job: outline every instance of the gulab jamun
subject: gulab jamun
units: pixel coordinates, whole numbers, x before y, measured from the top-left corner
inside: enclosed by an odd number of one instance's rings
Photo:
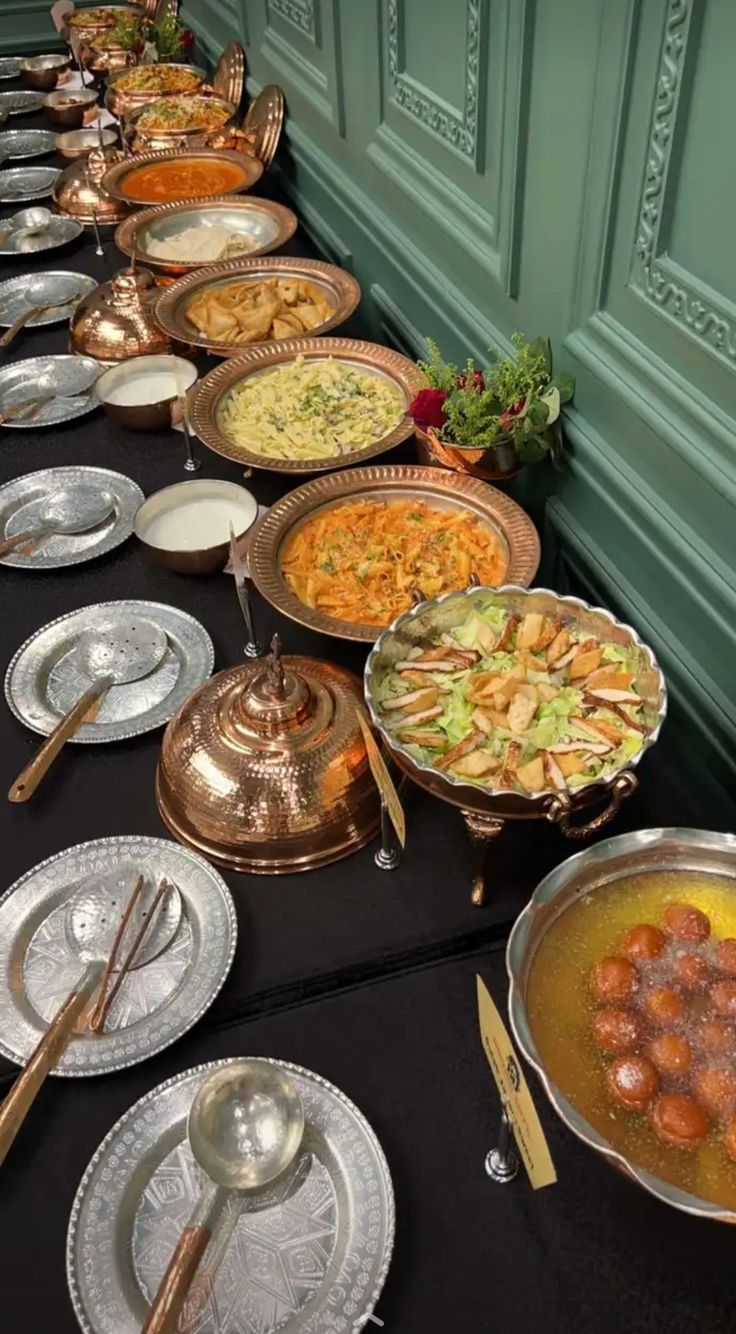
[[[720,1015],[726,1018],[736,1018],[736,980],[728,980],[724,979],[714,983],[710,990],[710,997],[715,1010]]]
[[[726,1151],[732,1160],[736,1161],[736,1115],[729,1120],[724,1132],[724,1144]]]
[[[715,948],[714,955],[715,964],[719,971],[732,976],[736,976],[736,939],[730,938],[719,941]]]
[[[682,953],[676,956],[673,966],[673,974],[675,980],[689,990],[694,991],[703,990],[710,980],[711,974],[706,960],[695,954]]]
[[[663,1033],[654,1038],[647,1048],[648,1055],[656,1068],[661,1074],[673,1076],[686,1073],[691,1068],[692,1058],[690,1046],[687,1040],[679,1034],[673,1033]]]
[[[638,988],[639,980],[637,970],[629,960],[618,957],[608,957],[598,961],[591,972],[591,983],[593,991],[599,1000],[611,1003],[622,1002],[631,998]]]
[[[640,1046],[643,1039],[643,1030],[640,1018],[634,1011],[616,1007],[608,1007],[597,1011],[593,1021],[594,1038],[599,1048],[606,1053],[620,1055],[632,1052]]]
[[[652,1063],[644,1057],[635,1056],[622,1056],[613,1061],[606,1074],[608,1086],[614,1097],[628,1109],[640,1112],[646,1110],[658,1092],[658,1080],[657,1073]]]
[[[646,995],[643,1002],[644,1010],[651,1021],[658,1026],[667,1026],[675,1023],[683,1017],[685,1007],[682,1000],[676,991],[668,987],[655,987]]]
[[[694,941],[702,941],[708,938],[710,931],[710,922],[708,918],[702,911],[691,905],[685,904],[672,904],[667,909],[665,915],[665,921],[668,928],[673,935],[679,939]]]
[[[697,1072],[693,1079],[693,1091],[708,1113],[716,1119],[721,1119],[736,1111],[736,1074],[726,1066],[705,1066]]]
[[[652,1110],[652,1124],[655,1131],[662,1139],[672,1146],[685,1149],[693,1148],[705,1137],[708,1127],[708,1120],[705,1112],[694,1099],[686,1095],[675,1093],[665,1093],[659,1097]]]
[[[622,955],[634,962],[646,961],[651,960],[659,956],[665,947],[666,939],[664,934],[658,927],[648,924],[638,924],[626,932],[623,938],[621,949]]]
[[[736,1030],[722,1019],[712,1018],[704,1018],[698,1031],[697,1038],[700,1047],[710,1055],[721,1056],[734,1054],[736,1050]]]

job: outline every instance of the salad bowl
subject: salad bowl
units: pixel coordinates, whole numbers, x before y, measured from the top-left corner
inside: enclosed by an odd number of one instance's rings
[[[666,682],[653,653],[631,627],[615,619],[611,613],[572,596],[562,596],[549,589],[505,585],[498,589],[473,587],[416,604],[380,635],[366,662],[364,688],[369,713],[398,767],[426,791],[460,808],[478,857],[471,898],[479,906],[485,902],[483,871],[488,841],[501,833],[506,820],[545,819],[557,825],[565,836],[579,840],[606,824],[638,785],[634,769],[658,738],[667,710]],[[494,634],[511,617],[517,624],[533,613],[578,637],[578,647],[585,648],[586,638],[604,645],[611,668],[626,668],[640,709],[636,736],[596,758],[592,770],[564,779],[554,763],[554,780],[533,792],[506,778],[505,766],[482,780],[451,773],[428,749],[402,741],[384,704],[393,689],[391,677],[411,664],[408,660],[439,644],[457,643],[471,648],[473,622],[486,618]],[[570,702],[562,680],[557,701],[540,711],[548,716],[535,724],[539,748],[570,751],[569,735],[581,735],[571,714],[580,713],[580,690]],[[457,697],[466,686],[467,672],[448,676],[440,701],[443,711],[432,724],[449,730],[449,741],[457,743],[471,730],[471,723],[462,721],[464,704]],[[574,823],[575,813],[603,801],[603,809],[583,824]],[[501,729],[499,745],[507,748],[515,733]],[[585,710],[597,726],[596,706],[586,703]],[[560,681],[559,672],[550,679]]]

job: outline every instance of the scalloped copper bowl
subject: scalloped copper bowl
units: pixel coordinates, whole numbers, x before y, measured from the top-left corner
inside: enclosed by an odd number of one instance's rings
[[[183,200],[138,211],[125,221],[116,231],[115,242],[119,249],[129,257],[136,253],[137,258],[154,272],[177,277],[213,266],[211,261],[188,262],[161,258],[148,254],[147,243],[151,240],[163,241],[188,228],[212,224],[231,227],[235,231],[251,237],[257,244],[255,249],[249,252],[250,257],[268,253],[285,244],[296,231],[297,219],[292,210],[278,203],[254,197],[216,196]]]
[[[381,465],[359,468],[318,478],[296,489],[272,506],[259,524],[249,547],[249,565],[254,583],[264,597],[291,619],[310,628],[341,638],[372,644],[380,632],[379,627],[339,620],[306,605],[288,587],[281,573],[280,562],[283,547],[298,525],[323,508],[358,498],[386,501],[418,498],[436,509],[457,509],[469,512],[486,524],[500,539],[507,555],[508,569],[515,579],[530,582],[536,571],[539,559],[539,539],[533,524],[513,500],[479,481],[459,475],[440,474],[435,468],[412,465]]]
[[[197,81],[195,88],[183,92],[161,88],[157,90],[137,90],[127,89],[122,86],[122,81],[138,71],[134,68],[119,70],[108,79],[108,86],[105,98],[105,105],[110,112],[117,117],[124,116],[151,101],[168,96],[181,96],[201,89],[206,77],[204,70],[200,67],[182,62],[167,62],[160,67],[169,70],[181,70],[193,76]]]
[[[159,298],[156,314],[162,327],[176,338],[218,356],[246,360],[254,354],[268,355],[299,344],[301,349],[310,346],[313,339],[339,326],[355,311],[361,299],[361,287],[350,274],[338,267],[322,261],[288,257],[254,258],[215,264],[194,272],[176,282]],[[333,308],[333,315],[308,335],[298,339],[266,340],[252,345],[223,342],[205,337],[186,316],[186,308],[193,297],[206,288],[226,285],[238,279],[262,282],[270,278],[297,279],[309,282],[320,288]],[[263,170],[260,163],[253,159],[254,164]]]
[[[229,150],[198,148],[189,150],[169,150],[144,154],[124,158],[109,169],[102,178],[102,186],[106,194],[131,206],[152,206],[158,203],[154,200],[134,197],[124,192],[123,187],[129,176],[147,165],[171,161],[182,162],[186,160],[198,161],[230,162],[242,168],[242,182],[234,186],[227,194],[238,194],[250,190],[261,177],[263,170],[262,164],[249,156]],[[203,201],[217,196],[202,196]]]
[[[216,453],[240,463],[266,470],[297,474],[332,471],[366,461],[390,450],[407,438],[414,429],[412,420],[405,414],[390,432],[363,449],[331,458],[282,460],[255,453],[230,440],[219,427],[218,418],[220,407],[226,395],[245,379],[302,357],[307,360],[335,359],[349,364],[364,372],[372,372],[390,379],[399,390],[407,407],[416,393],[422,377],[414,364],[397,352],[371,343],[337,338],[304,338],[267,342],[254,346],[215,369],[199,382],[191,409],[192,423],[201,441]]]
[[[640,1165],[616,1147],[596,1129],[562,1092],[548,1069],[538,1047],[528,1009],[529,985],[540,946],[547,932],[575,902],[602,894],[617,881],[649,872],[679,872],[732,880],[736,895],[736,836],[692,829],[665,828],[642,830],[609,839],[567,859],[541,881],[512,929],[507,950],[507,968],[509,976],[509,1015],[515,1039],[527,1061],[535,1070],[550,1101],[561,1120],[580,1139],[650,1193],[667,1204],[685,1212],[723,1222],[736,1223],[736,1209],[695,1195]],[[664,1151],[681,1156],[685,1151],[675,1148]],[[682,898],[688,898],[687,885],[683,885]]]

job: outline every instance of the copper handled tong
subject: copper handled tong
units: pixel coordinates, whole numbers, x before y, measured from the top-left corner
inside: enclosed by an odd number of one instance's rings
[[[140,875],[121,917],[100,984],[98,999],[88,1021],[88,1028],[98,1035],[102,1033],[110,1009],[119,991],[155,921],[157,912],[161,909],[164,897],[173,887],[166,878],[162,878],[150,908],[125,957],[114,982],[110,985],[120,949],[128,924],[143,890],[145,879]]]

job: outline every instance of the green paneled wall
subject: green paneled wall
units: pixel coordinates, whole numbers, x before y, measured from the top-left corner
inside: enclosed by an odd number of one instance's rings
[[[0,0],[0,55],[41,53],[54,50],[62,44],[50,16],[51,0]]]

